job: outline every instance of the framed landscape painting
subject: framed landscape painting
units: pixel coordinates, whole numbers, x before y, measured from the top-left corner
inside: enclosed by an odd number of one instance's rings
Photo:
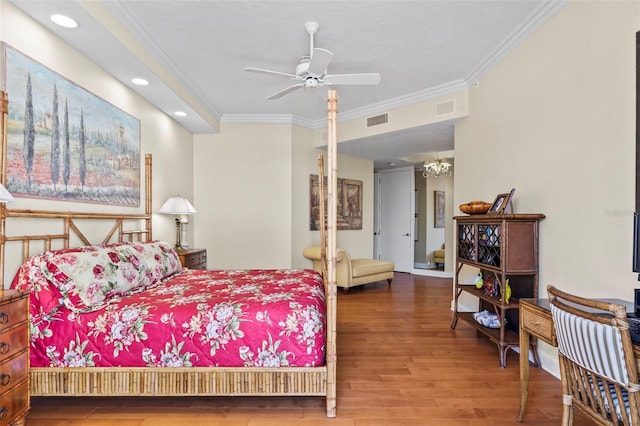
[[[338,178],[337,181],[337,230],[361,230],[363,221],[362,204],[363,193],[362,188],[363,184],[362,181]],[[320,219],[319,188],[318,175],[310,175],[310,230],[320,230]],[[327,193],[327,182],[325,177],[324,183],[325,185],[325,197]],[[325,215],[326,213],[326,199],[325,201]]]
[[[111,104],[9,46],[2,43],[4,86],[9,98],[9,108],[7,126],[6,168],[7,172],[6,187],[15,196],[138,207],[140,203],[140,121]]]

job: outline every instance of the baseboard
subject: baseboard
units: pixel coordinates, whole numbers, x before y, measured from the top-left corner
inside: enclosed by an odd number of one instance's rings
[[[445,271],[430,269],[419,269],[413,268],[411,272],[411,274],[423,276],[428,276],[446,278],[453,278],[453,274],[452,271]]]
[[[557,355],[557,349],[551,346],[539,341],[537,351],[541,366],[541,368],[558,379],[560,379],[559,365]],[[477,310],[477,306],[471,307],[459,303],[458,308],[458,312],[474,312]],[[450,309],[453,311],[454,307],[454,300],[451,301]],[[530,353],[529,358],[530,362],[534,362],[532,353]],[[516,352],[520,353],[519,348],[513,348]]]

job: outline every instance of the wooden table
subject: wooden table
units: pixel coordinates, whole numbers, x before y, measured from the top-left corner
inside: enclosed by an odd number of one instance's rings
[[[557,343],[554,331],[549,299],[531,298],[521,298],[519,301],[520,305],[519,310],[519,329],[520,365],[521,399],[520,410],[517,421],[522,422],[525,413],[528,397],[529,373],[529,353],[521,348],[529,348],[531,343],[531,349],[533,352],[534,364],[539,367],[540,363],[537,352],[537,346],[535,341],[530,343],[530,337],[534,337],[556,347]],[[615,299],[602,299],[608,302],[614,303],[618,303],[625,306],[628,312],[634,312],[634,305],[632,302]],[[634,343],[634,353],[636,361],[640,368],[640,344]]]

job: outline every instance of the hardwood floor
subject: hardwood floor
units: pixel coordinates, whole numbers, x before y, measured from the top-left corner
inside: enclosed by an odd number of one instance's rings
[[[351,289],[347,296],[340,291],[338,297],[338,372],[337,419],[326,419],[324,398],[318,397],[289,397],[79,398],[32,398],[32,409],[28,419],[28,426],[76,426],[80,425],[113,426],[215,425],[250,426],[312,425],[353,426],[386,425],[487,426],[516,424],[520,395],[518,358],[515,352],[509,351],[506,368],[500,368],[497,347],[461,321],[454,331],[450,329],[452,288],[450,279],[426,277],[397,273],[391,288],[384,282]],[[541,369],[531,368],[529,405],[523,425],[559,425],[561,416],[560,381]],[[592,424],[583,417],[576,416],[575,426]]]

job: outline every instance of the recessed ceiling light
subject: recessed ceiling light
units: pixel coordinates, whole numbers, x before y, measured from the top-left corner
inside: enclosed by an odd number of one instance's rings
[[[146,79],[140,78],[133,78],[131,81],[135,84],[137,85],[144,86],[148,85],[149,83]]]
[[[173,114],[180,117],[184,117],[187,116],[187,113],[183,111],[177,111]]]
[[[67,16],[59,14],[55,14],[50,17],[50,18],[53,22],[60,26],[67,28],[74,28],[78,27],[78,23],[73,19]]]

